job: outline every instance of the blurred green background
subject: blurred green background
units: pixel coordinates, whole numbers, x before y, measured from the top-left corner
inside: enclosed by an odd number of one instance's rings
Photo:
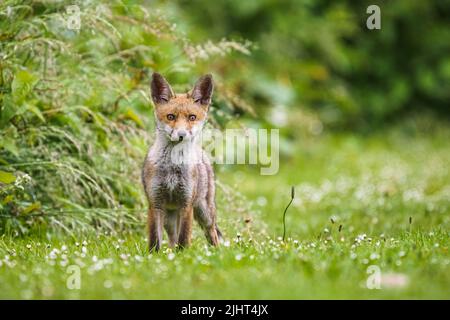
[[[241,72],[229,71],[231,77],[236,78],[239,94],[249,99],[259,110],[268,107],[304,109],[317,114],[327,127],[333,127],[365,130],[379,127],[412,111],[438,111],[448,118],[450,68],[449,47],[450,32],[448,20],[450,12],[450,1],[376,1],[381,10],[382,30],[370,30],[366,28],[366,8],[374,1],[259,1],[255,0],[245,1],[232,0],[215,2],[205,1],[179,1],[171,7],[192,32],[192,38],[201,41],[226,37],[251,40],[259,48],[237,66]]]
[[[2,211],[6,216],[43,211],[53,214],[96,208],[115,208],[124,219],[134,219],[128,210],[144,205],[142,193],[136,186],[139,174],[136,164],[140,162],[151,139],[144,132],[152,132],[153,121],[149,96],[149,74],[155,70],[164,74],[177,90],[186,90],[201,73],[212,72],[216,80],[216,91],[211,116],[212,125],[223,128],[238,120],[241,125],[281,129],[283,160],[293,156],[300,140],[328,133],[351,132],[358,136],[382,130],[412,117],[431,119],[424,127],[433,127],[434,119],[449,120],[450,56],[449,1],[380,1],[382,30],[368,30],[366,25],[368,1],[284,1],[261,0],[236,1],[2,1],[0,9],[0,133],[0,162],[2,166]],[[24,187],[12,187],[10,172],[23,180]],[[70,5],[77,5],[79,12],[70,11]],[[80,26],[72,25],[75,18]]]
[[[397,0],[393,1],[260,0],[194,1],[6,0],[0,2],[0,259],[0,278],[4,289],[0,297],[205,298],[212,289],[221,298],[366,297],[448,297],[449,277],[448,267],[450,176],[448,162],[450,155],[450,1]],[[162,73],[179,93],[188,90],[201,74],[213,73],[216,88],[210,112],[210,125],[217,128],[244,127],[280,129],[280,172],[274,176],[260,176],[258,166],[216,166],[219,222],[232,246],[212,253],[203,247],[204,241],[197,229],[193,249],[182,256],[184,268],[171,268],[171,252],[140,267],[141,256],[146,256],[145,231],[146,201],[140,181],[141,164],[154,135],[153,107],[149,95],[150,75],[155,71]],[[78,262],[81,238],[93,245],[83,261],[105,257],[113,252],[115,261],[78,296],[64,289],[60,275],[68,261],[61,258],[61,265],[46,264],[61,246]],[[377,263],[411,281],[410,291],[369,292],[357,283],[364,280],[368,263]],[[123,278],[123,255],[136,255],[135,271],[123,289],[109,291],[113,280]],[[16,258],[25,269],[46,265],[50,285],[43,284],[38,273],[31,282],[22,281],[22,271],[12,270]],[[381,30],[368,30],[366,8],[373,3],[381,7]],[[286,218],[289,238],[286,243],[278,238],[283,232],[281,216],[290,196],[291,185],[298,191]],[[137,284],[136,296],[126,290]],[[187,291],[177,292],[180,282]],[[160,273],[148,275],[155,267]],[[163,285],[169,274],[172,282]]]

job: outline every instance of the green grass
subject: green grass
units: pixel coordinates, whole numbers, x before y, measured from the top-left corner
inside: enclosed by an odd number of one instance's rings
[[[192,247],[183,251],[171,251],[165,247],[159,254],[148,254],[144,228],[119,234],[89,232],[76,235],[33,231],[26,236],[2,235],[0,239],[0,298],[35,298],[42,299],[81,298],[174,299],[193,298],[218,299],[235,298],[249,299],[354,298],[358,299],[387,298],[450,298],[449,212],[450,180],[448,161],[450,154],[449,130],[443,126],[428,133],[412,134],[396,129],[366,137],[344,134],[305,139],[294,145],[292,156],[282,158],[280,172],[274,176],[260,176],[254,167],[217,168],[219,181],[218,202],[220,221],[227,243],[216,249],[208,246],[196,227]],[[367,270],[370,265],[379,266],[382,276],[380,291],[366,289]],[[79,265],[81,272],[81,290],[69,290],[66,285],[69,265]],[[287,214],[287,243],[281,242],[283,209],[289,201],[291,184],[296,187],[296,197]],[[242,193],[242,197],[228,198],[227,192],[234,189]]]
[[[425,78],[409,79],[399,69],[387,78],[385,72],[399,55],[379,54],[379,59],[393,58],[381,74],[368,77],[361,62],[375,47],[360,41],[358,21],[347,18],[349,26],[335,29],[335,19],[353,13],[340,6],[338,15],[325,14],[327,22],[319,37],[303,38],[325,21],[315,6],[305,5],[302,29],[286,35],[285,21],[260,35],[258,28],[248,34],[255,46],[219,23],[233,38],[220,40],[221,34],[190,21],[193,12],[207,12],[196,7],[145,1],[79,1],[82,28],[77,32],[66,27],[66,7],[74,1],[0,0],[0,199],[0,298],[419,298],[450,298],[449,245],[450,199],[450,130],[447,122],[426,116],[427,110],[438,110],[448,95],[440,81],[448,78],[448,66],[433,49],[433,66],[426,65],[430,59],[412,59]],[[171,253],[165,245],[161,253],[149,255],[146,249],[145,223],[146,201],[140,182],[140,169],[154,130],[148,75],[157,70],[166,76],[177,92],[185,92],[201,74],[213,73],[216,85],[209,121],[216,127],[263,127],[279,122],[281,142],[280,172],[274,176],[260,176],[258,168],[242,166],[217,166],[219,223],[228,245],[210,249],[196,228],[192,248]],[[370,265],[378,266],[382,274],[382,290],[370,290],[365,287]],[[81,290],[69,290],[67,269],[75,264],[81,268]],[[288,242],[279,241],[283,233],[282,216],[294,185],[297,194],[286,216]],[[338,132],[344,127],[350,130],[376,128],[380,131],[369,135]],[[381,121],[402,114],[402,124],[387,129]],[[266,22],[286,10],[269,6]],[[407,108],[421,111],[419,121],[403,113]],[[385,48],[397,46],[396,38],[408,38],[395,33]],[[301,63],[292,64],[285,54],[293,54]],[[238,27],[238,11],[233,13],[232,25]],[[353,50],[338,39],[352,39]],[[276,42],[288,43],[289,53]],[[372,79],[371,93],[366,88],[368,79]],[[330,52],[329,40],[336,42]],[[418,109],[425,99],[429,105]],[[330,6],[324,13],[336,10]]]
[[[271,239],[250,240],[245,237],[238,243],[215,250],[204,246],[203,241],[196,241],[193,247],[183,252],[172,253],[167,250],[159,254],[147,255],[144,237],[140,235],[121,238],[112,236],[82,237],[78,241],[86,241],[86,246],[77,245],[73,239],[59,239],[55,241],[38,241],[31,239],[15,241],[8,239],[2,241],[1,249],[3,262],[1,277],[2,289],[0,298],[114,298],[139,299],[192,298],[216,299],[241,298],[255,299],[284,298],[289,299],[316,298],[448,298],[448,286],[450,279],[448,268],[449,259],[446,253],[447,235],[442,231],[437,230],[432,234],[418,231],[401,233],[394,240],[375,237],[370,241],[364,241],[353,249],[353,241],[302,240],[297,244],[290,242],[286,245]],[[379,265],[381,270],[406,274],[410,282],[406,288],[371,290],[365,288],[367,266],[374,264]],[[81,291],[66,289],[67,265],[77,264],[81,266]],[[50,254],[56,247],[60,253]],[[84,246],[86,253],[81,253]]]

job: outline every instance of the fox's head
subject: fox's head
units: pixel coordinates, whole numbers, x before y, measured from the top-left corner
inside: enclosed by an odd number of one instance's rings
[[[189,93],[181,94],[175,94],[168,83],[163,76],[158,73],[153,73],[151,85],[151,93],[155,108],[155,115],[158,130],[166,134],[167,138],[174,142],[179,142],[185,140],[192,140],[201,129],[206,120],[209,106],[213,90],[213,83],[211,74],[202,76],[197,82],[194,87]]]

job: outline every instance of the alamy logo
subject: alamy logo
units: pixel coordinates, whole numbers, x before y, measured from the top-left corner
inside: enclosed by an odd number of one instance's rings
[[[246,129],[227,129],[223,132],[217,129],[205,130],[198,134],[196,138],[196,143],[200,143],[210,161],[217,164],[239,164],[260,165],[260,171],[261,175],[273,175],[277,173],[279,169],[279,129],[257,129],[250,128]],[[171,161],[176,164],[200,163],[203,158],[193,151],[189,141],[184,143],[179,143],[171,150]]]
[[[376,289],[381,289],[381,279],[382,281],[381,274],[381,270],[379,266],[375,265],[370,265],[367,269],[367,274],[369,274],[369,275],[366,281],[366,287],[371,290]]]
[[[71,30],[80,30],[81,26],[81,21],[80,8],[76,5],[71,5],[66,8],[66,12],[68,16],[66,23],[67,28]]]
[[[369,30],[372,30],[377,29],[377,30],[381,29],[381,11],[379,6],[377,5],[371,5],[367,7],[366,13],[371,15],[367,18],[366,23],[366,25]]]
[[[69,275],[66,282],[66,285],[69,290],[80,290],[81,288],[81,271],[79,266],[77,265],[71,265],[67,267],[67,272]]]

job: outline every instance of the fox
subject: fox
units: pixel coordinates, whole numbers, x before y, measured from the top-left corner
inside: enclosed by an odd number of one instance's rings
[[[193,220],[197,221],[204,233],[208,242],[213,246],[218,246],[222,235],[217,225],[215,197],[215,181],[213,168],[205,152],[198,143],[199,136],[207,120],[210,105],[214,86],[211,74],[206,74],[198,79],[192,90],[182,94],[175,94],[167,80],[160,74],[156,72],[151,75],[151,96],[154,106],[154,114],[156,122],[156,137],[145,158],[142,171],[142,181],[149,206],[148,211],[148,241],[150,251],[160,251],[164,228],[167,234],[169,247],[175,247],[184,248],[190,246]]]

